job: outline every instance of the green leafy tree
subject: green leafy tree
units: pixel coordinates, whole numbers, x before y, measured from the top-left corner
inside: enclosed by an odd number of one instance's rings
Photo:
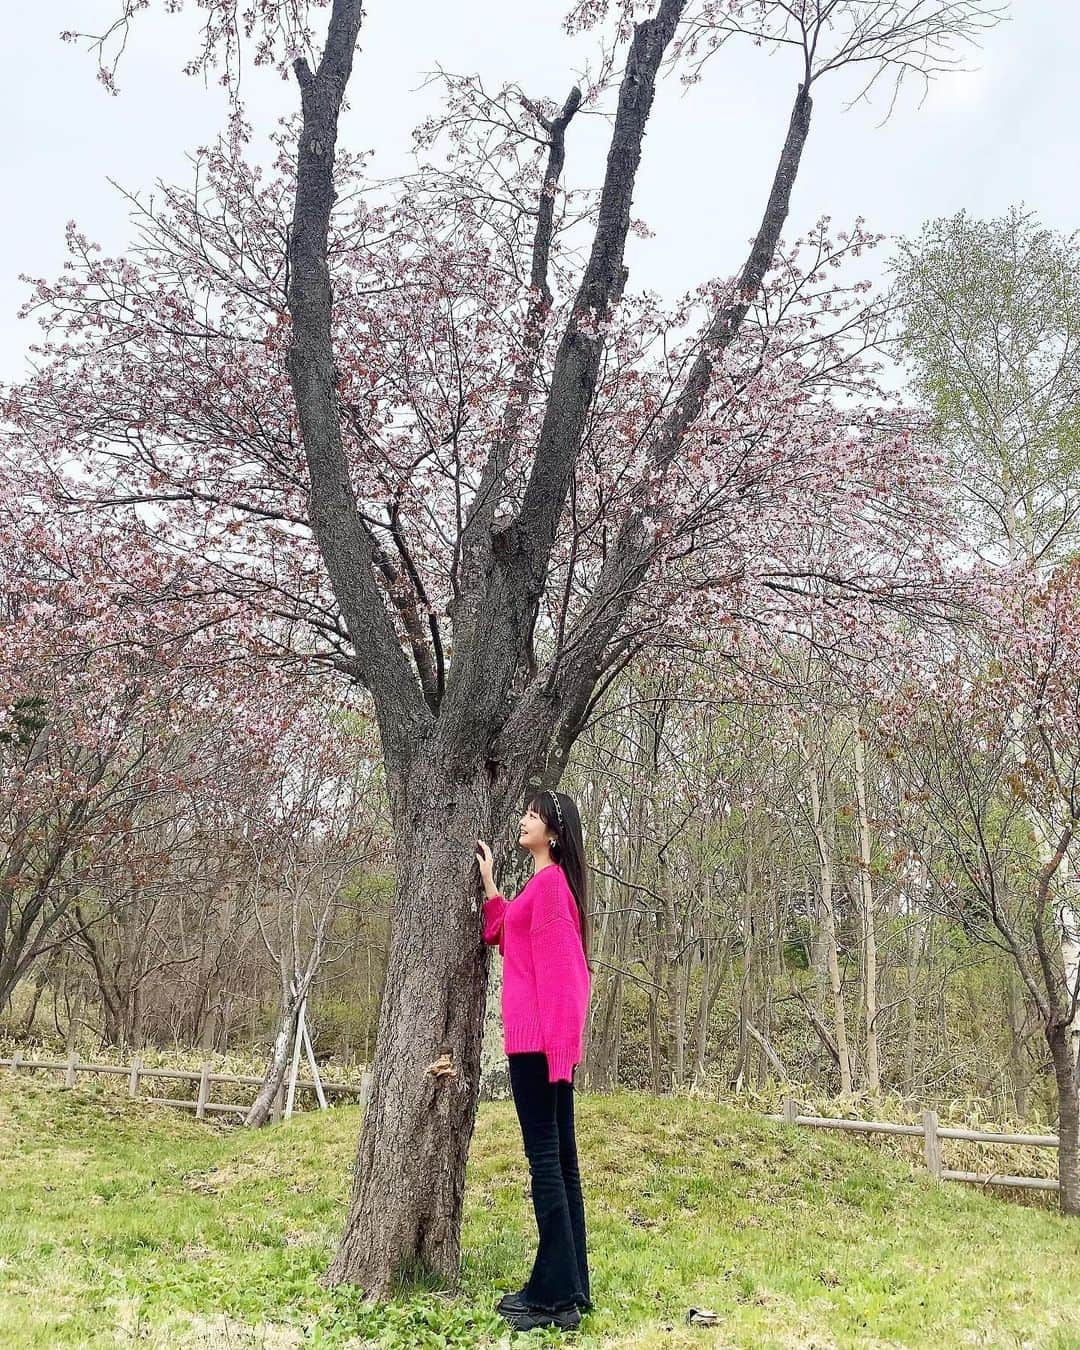
[[[1062,235],[1040,225],[1032,213],[1014,207],[1002,218],[982,222],[964,212],[927,223],[918,238],[902,242],[894,267],[902,323],[901,346],[915,384],[933,419],[933,432],[955,468],[958,489],[970,499],[974,546],[989,560],[1051,565],[1077,549],[1080,527],[1080,246],[1076,234]]]

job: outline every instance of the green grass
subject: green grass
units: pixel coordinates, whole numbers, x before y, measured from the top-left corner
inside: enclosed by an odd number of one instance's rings
[[[367,1305],[352,1292],[319,1285],[342,1220],[359,1117],[355,1108],[308,1114],[260,1133],[218,1132],[181,1115],[128,1102],[95,1084],[66,1093],[53,1084],[0,1074],[0,1342],[5,1346],[357,1346],[441,1347],[557,1343],[551,1332],[511,1338],[492,1310],[498,1292],[524,1280],[535,1245],[527,1172],[512,1103],[482,1105],[470,1158],[461,1291],[454,1297],[432,1290],[382,1305]],[[582,1347],[750,1347],[1017,1346],[1080,1350],[1080,1226],[1045,1208],[1016,1204],[957,1185],[933,1185],[921,1170],[863,1143],[787,1126],[700,1100],[623,1095],[578,1098],[578,1134],[584,1174],[595,1309],[572,1340]],[[689,1306],[708,1306],[721,1316],[715,1328],[690,1328],[682,1321]]]

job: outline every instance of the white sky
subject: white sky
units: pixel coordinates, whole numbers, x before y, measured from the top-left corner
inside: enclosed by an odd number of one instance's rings
[[[149,191],[156,179],[191,184],[185,153],[213,141],[224,120],[224,92],[180,72],[194,50],[195,14],[138,14],[118,75],[121,95],[113,99],[97,82],[93,55],[57,37],[62,28],[101,31],[120,9],[118,0],[7,0],[5,78],[0,84],[0,125],[5,126],[7,202],[0,231],[0,380],[19,379],[38,325],[14,317],[28,290],[17,274],[54,278],[65,259],[63,228],[70,218],[109,255],[121,252],[129,233],[125,206],[108,177],[135,191]],[[1079,0],[1014,0],[1011,21],[992,31],[967,61],[978,69],[941,80],[920,108],[914,84],[884,127],[885,100],[842,111],[850,87],[824,81],[817,90],[813,125],[785,234],[799,234],[825,212],[840,229],[861,213],[871,229],[892,235],[915,232],[923,220],[961,209],[988,217],[1022,201],[1052,227],[1069,231],[1080,225],[1076,77],[1080,64]],[[786,127],[798,72],[793,60],[742,43],[712,59],[702,84],[686,92],[672,79],[658,90],[633,208],[655,231],[654,239],[629,243],[630,282],[672,297],[707,277],[735,272],[759,217]],[[408,4],[369,0],[342,135],[351,148],[375,148],[374,173],[387,174],[404,165],[411,129],[431,107],[431,94],[417,88],[436,63],[453,72],[479,71],[490,85],[516,80],[531,96],[563,99],[595,41],[587,35],[568,40],[560,28],[566,0],[415,0]],[[295,84],[248,65],[244,77],[247,112],[259,135],[299,103]],[[568,181],[598,183],[605,147],[601,122],[577,120],[570,131]]]

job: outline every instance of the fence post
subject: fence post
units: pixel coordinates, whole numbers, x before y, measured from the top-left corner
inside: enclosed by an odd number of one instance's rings
[[[794,1098],[786,1095],[783,1099],[783,1114],[785,1122],[790,1125],[797,1125],[797,1105]]]
[[[11,1065],[11,1070],[13,1074],[18,1072],[22,1058],[21,1051],[17,1049],[15,1049],[12,1054]]]
[[[66,1065],[66,1070],[64,1087],[69,1089],[74,1087],[76,1080],[76,1067],[78,1062],[78,1058],[75,1051],[70,1051]]]
[[[206,1106],[210,1093],[210,1078],[211,1066],[209,1062],[204,1062],[202,1066],[196,1108],[196,1119],[204,1119],[206,1114]]]
[[[141,1056],[135,1055],[131,1065],[128,1084],[129,1097],[136,1098],[138,1095],[139,1084],[142,1065]]]
[[[281,1121],[285,1088],[285,1082],[284,1076],[274,1096],[271,1111],[271,1119],[274,1123]]]
[[[928,1170],[933,1178],[941,1180],[942,1166],[941,1146],[938,1131],[938,1116],[935,1110],[927,1109],[922,1112],[922,1117],[924,1133],[924,1151]]]

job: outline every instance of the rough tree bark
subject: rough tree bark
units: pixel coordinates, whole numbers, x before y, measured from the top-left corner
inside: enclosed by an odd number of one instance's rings
[[[1062,1213],[1073,1216],[1080,1216],[1080,1077],[1072,1052],[1070,1027],[1068,1021],[1052,1019],[1045,1031],[1053,1063],[1059,1103],[1059,1202]]]
[[[1076,1022],[1078,997],[1075,985],[1070,984],[1067,970],[1058,966],[1048,935],[1056,927],[1060,939],[1060,928],[1057,916],[1052,917],[1052,891],[1080,821],[1074,813],[1062,830],[1051,856],[1040,870],[1033,919],[1033,934],[1045,992],[1036,999],[1043,1015],[1045,1034],[1053,1061],[1058,1097],[1059,1119],[1059,1202],[1062,1213],[1080,1217],[1080,1066],[1074,1056],[1072,1030]],[[1031,993],[1037,992],[1024,964],[1019,968]]]

